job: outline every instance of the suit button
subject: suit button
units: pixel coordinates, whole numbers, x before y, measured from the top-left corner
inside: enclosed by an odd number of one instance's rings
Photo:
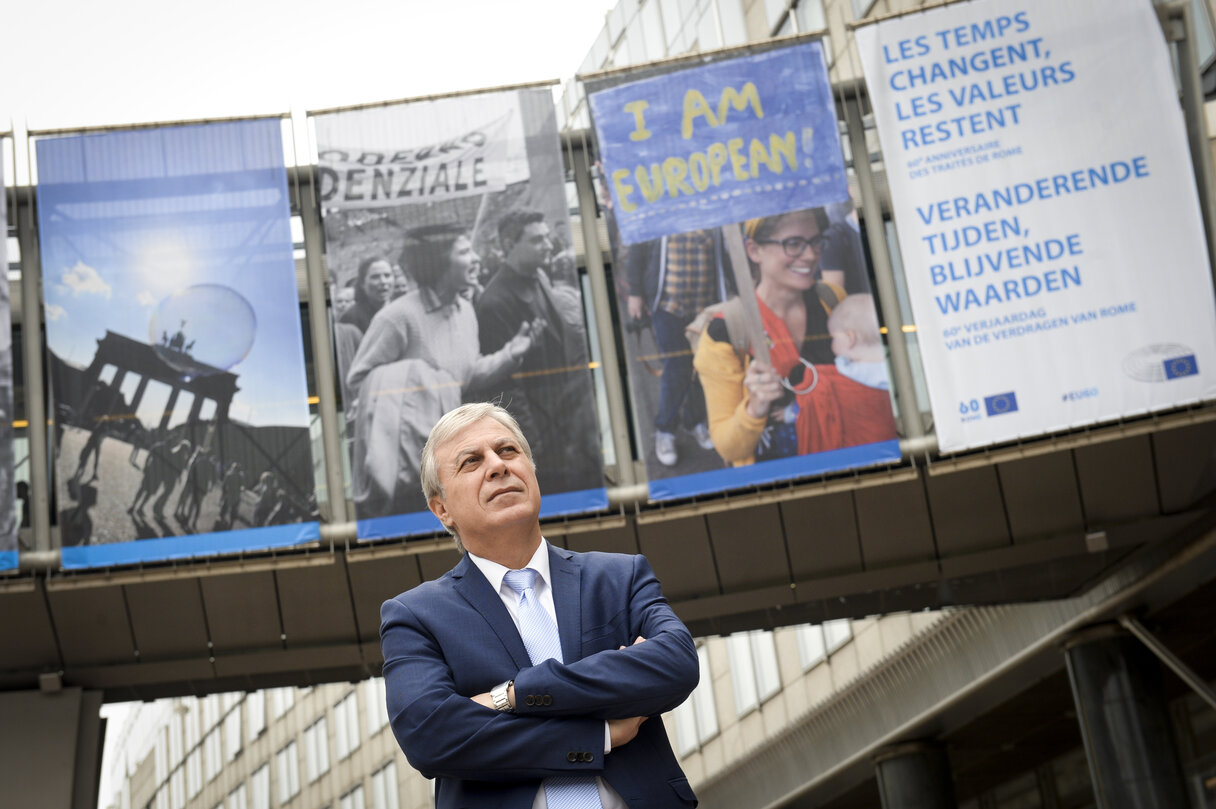
[[[544,695],[542,699],[542,704],[545,706],[551,706],[553,701],[551,695]]]
[[[535,699],[533,695],[527,695],[525,699],[525,704],[528,706],[533,706],[535,703]]]
[[[567,761],[573,763],[579,760],[579,754],[573,751],[567,753]]]
[[[582,761],[590,763],[594,761],[594,755],[589,752],[582,752]]]

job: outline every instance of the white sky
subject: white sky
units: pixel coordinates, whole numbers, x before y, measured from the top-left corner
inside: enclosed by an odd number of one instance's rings
[[[1,3],[6,33],[4,79],[0,86],[0,129],[47,129],[300,111],[518,83],[571,78],[593,43],[613,0],[217,0],[192,4],[155,0],[39,0],[28,2]]]
[[[160,0],[36,0],[28,2],[1,3],[6,34],[0,95],[0,130],[39,130],[296,112],[512,84],[570,78],[576,73],[616,0],[217,0],[191,4]],[[109,779],[115,748],[107,744],[99,806],[105,807],[116,785]],[[109,705],[111,741],[121,725],[125,708]]]

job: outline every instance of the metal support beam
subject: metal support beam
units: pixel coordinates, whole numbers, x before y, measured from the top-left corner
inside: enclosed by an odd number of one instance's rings
[[[587,143],[584,138],[576,149],[573,137],[567,140],[571,165],[577,189],[586,268],[591,285],[599,346],[603,365],[603,376],[618,472],[617,485],[626,487],[637,483],[628,431],[628,418],[624,392],[619,373],[620,364],[617,352],[609,298],[610,292],[607,282],[596,225],[597,219],[595,195],[591,180],[591,168],[587,153]]]
[[[1125,629],[1142,643],[1167,667],[1181,679],[1212,708],[1216,710],[1216,692],[1209,685],[1134,618],[1125,614],[1118,617],[1118,621]]]
[[[1216,255],[1216,190],[1213,186],[1213,165],[1210,140],[1206,125],[1202,80],[1199,73],[1194,45],[1195,22],[1190,3],[1184,0],[1172,4],[1162,11],[1166,19],[1165,31],[1167,38],[1175,43],[1182,105],[1189,148],[1191,155],[1200,211],[1205,228],[1210,263]],[[1172,22],[1180,23],[1181,29],[1180,36],[1175,34]],[[1216,263],[1211,269],[1216,275]]]
[[[855,94],[843,101],[854,168],[861,194],[862,212],[867,224],[867,234],[877,287],[878,297],[887,331],[893,381],[899,405],[902,432],[905,439],[915,439],[925,435],[917,402],[910,358],[902,329],[903,323],[899,308],[894,274],[885,238],[885,232],[878,194],[871,169],[859,99]]]
[[[35,219],[35,191],[28,186],[15,193],[15,218],[21,257],[22,336],[25,402],[30,468],[29,474],[31,503],[30,508],[34,551],[47,551],[51,550],[49,489],[53,485],[49,470],[49,444],[47,438],[47,401],[43,368],[42,308],[40,287],[41,271]]]
[[[337,415],[336,375],[333,350],[330,343],[330,327],[327,303],[325,269],[322,262],[323,251],[319,201],[316,192],[315,174],[312,167],[300,166],[294,171],[295,185],[298,190],[304,239],[310,333],[324,457],[329,509],[329,522],[342,524],[348,521],[342,465],[342,443]]]

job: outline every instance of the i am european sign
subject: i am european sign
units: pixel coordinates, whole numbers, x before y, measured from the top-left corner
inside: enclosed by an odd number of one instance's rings
[[[623,84],[589,95],[602,159],[623,243],[646,241],[667,234],[734,223],[745,219],[812,207],[847,198],[847,187],[832,96],[819,41],[810,41],[775,50],[698,65]]]

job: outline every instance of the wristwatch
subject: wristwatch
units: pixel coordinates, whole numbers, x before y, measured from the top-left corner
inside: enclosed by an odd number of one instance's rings
[[[514,712],[514,708],[510,704],[508,689],[513,685],[513,680],[509,680],[496,686],[491,689],[490,694],[495,710],[502,712]]]

